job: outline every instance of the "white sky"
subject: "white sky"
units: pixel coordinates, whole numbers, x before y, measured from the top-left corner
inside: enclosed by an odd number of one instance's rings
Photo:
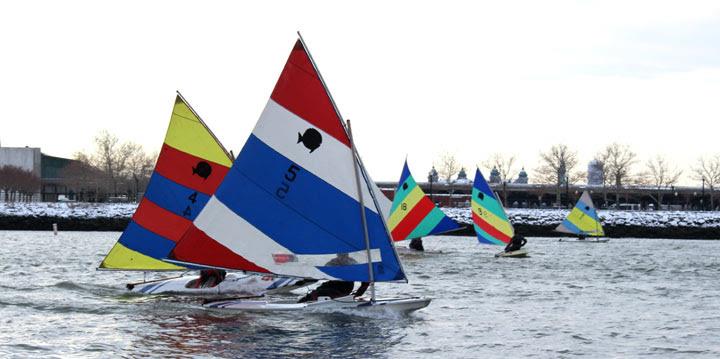
[[[169,118],[176,90],[180,90],[227,147],[237,153],[257,121],[300,29],[344,117],[353,119],[353,130],[363,159],[375,180],[398,180],[406,154],[416,178],[424,180],[431,165],[444,152],[454,153],[466,167],[473,168],[495,152],[517,155],[531,175],[540,151],[562,141],[579,152],[583,168],[604,145],[617,141],[630,144],[643,161],[660,152],[687,172],[700,155],[719,153],[717,120],[720,113],[720,1],[505,1],[483,2],[364,1],[351,5],[338,1],[289,2],[87,1],[16,1],[0,3],[0,140],[3,146],[40,146],[45,154],[70,157],[77,150],[92,150],[92,136],[106,128],[124,140],[136,141],[150,151],[159,150]]]

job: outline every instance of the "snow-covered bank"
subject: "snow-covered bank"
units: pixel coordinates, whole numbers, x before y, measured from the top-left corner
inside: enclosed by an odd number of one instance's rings
[[[36,202],[32,203],[0,203],[0,216],[37,217],[79,218],[127,218],[131,217],[137,207],[137,203],[75,203],[69,202],[61,203]]]
[[[720,212],[665,211],[604,211],[600,210],[599,215],[604,227],[627,226],[661,227],[661,228],[676,227],[720,228]],[[516,225],[550,226],[559,224],[569,212],[568,210],[544,209],[508,209],[507,212],[511,222]],[[460,223],[472,224],[470,208],[442,208],[447,215]]]

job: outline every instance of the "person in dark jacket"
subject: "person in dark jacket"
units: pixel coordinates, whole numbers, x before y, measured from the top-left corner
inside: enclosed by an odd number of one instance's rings
[[[357,291],[353,295],[354,282],[348,281],[327,281],[297,301],[298,303],[302,303],[310,301],[316,301],[318,298],[323,296],[333,298],[337,298],[347,296],[351,294],[355,297],[362,296],[370,284],[363,281]]]
[[[527,242],[527,241],[523,236],[516,234],[507,245],[505,248],[505,252],[510,252],[518,250],[522,248]]]
[[[409,248],[415,250],[420,251],[424,251],[423,243],[421,237],[419,238],[415,238],[410,241]]]

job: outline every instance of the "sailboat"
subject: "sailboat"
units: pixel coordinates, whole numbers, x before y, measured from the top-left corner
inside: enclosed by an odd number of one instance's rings
[[[577,236],[577,238],[562,238],[558,241],[568,242],[589,243],[605,243],[610,240],[606,238],[599,238],[605,235],[596,209],[588,192],[584,191],[572,210],[560,225],[554,230],[558,232],[572,234]],[[595,237],[590,239],[584,237]]]
[[[471,205],[473,224],[478,240],[481,244],[500,245],[507,245],[511,240],[514,235],[514,228],[510,222],[503,206],[498,197],[492,190],[479,169],[476,169],[471,198]],[[522,248],[511,252],[500,252],[495,255],[497,257],[522,257],[527,256],[528,251]]]
[[[228,174],[193,223],[195,230],[186,233],[171,253],[169,260],[175,263],[319,280],[361,281],[370,283],[370,298],[354,298],[350,296],[332,299],[324,296],[312,302],[253,300],[242,299],[210,302],[203,305],[208,309],[246,311],[319,310],[330,309],[414,311],[427,306],[431,299],[418,297],[380,299],[375,296],[375,282],[408,282],[378,202],[379,194],[356,151],[349,122],[343,120],[299,32],[296,42],[266,106],[250,136],[234,162]]]
[[[400,241],[419,238],[431,235],[436,235],[460,229],[459,225],[451,219],[439,208],[433,202],[416,183],[410,171],[406,159],[395,193],[389,217],[387,223],[394,241]]]
[[[190,226],[223,179],[232,164],[232,157],[178,91],[168,129],[156,164],[145,192],[129,224],[118,240],[100,264],[98,269],[105,270],[140,271],[148,272],[175,271],[187,272],[197,268],[174,264],[163,261]],[[147,294],[175,293],[180,294],[240,294],[255,295],[264,293],[270,290],[293,289],[305,283],[292,278],[276,278],[234,273],[229,273],[219,284],[206,288],[199,287],[198,275],[181,275],[177,277],[127,284],[127,289],[134,293]]]

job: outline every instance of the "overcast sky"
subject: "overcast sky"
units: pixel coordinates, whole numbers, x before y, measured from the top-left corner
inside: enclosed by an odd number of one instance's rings
[[[444,152],[454,153],[463,165],[472,168],[496,152],[516,155],[532,176],[540,152],[561,141],[578,151],[583,168],[602,147],[614,141],[630,144],[643,162],[652,155],[662,153],[687,172],[700,155],[720,153],[717,123],[720,111],[720,1],[507,1],[483,2],[362,1],[353,6],[341,1],[240,2],[126,1],[113,3],[96,1],[17,1],[0,3],[0,141],[3,146],[39,146],[45,154],[69,157],[77,150],[92,150],[92,137],[103,128],[123,139],[140,143],[149,151],[159,150],[166,130],[176,90],[180,90],[227,147],[237,153],[260,116],[300,29],[344,117],[351,119],[358,148],[374,180],[398,180],[406,154],[416,179],[425,179],[432,163]]]

